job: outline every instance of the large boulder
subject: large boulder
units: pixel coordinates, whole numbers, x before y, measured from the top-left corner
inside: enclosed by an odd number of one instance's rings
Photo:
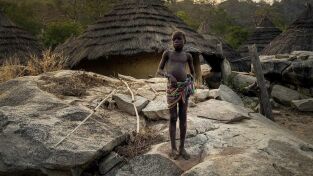
[[[287,59],[273,59],[271,60],[265,60],[261,62],[263,74],[264,74],[265,78],[271,81],[283,80],[282,79],[282,74],[285,69],[291,65],[291,61],[290,61]]]
[[[291,106],[292,101],[295,100],[299,100],[307,98],[308,97],[292,89],[279,85],[274,85],[272,90],[271,95],[275,101],[276,101],[284,105]]]
[[[73,105],[64,101],[65,97],[61,99],[54,95],[43,90],[37,86],[46,82],[37,78],[40,77],[26,77],[9,81],[0,85],[0,162],[0,175],[77,175],[96,158],[100,157],[104,154],[109,152],[115,147],[125,141],[127,133],[135,129],[135,118],[124,113],[101,109],[102,113],[106,114],[110,114],[110,118],[100,118],[96,113],[92,117],[60,144],[56,146],[56,144],[68,134],[84,119],[93,111],[86,107]]]
[[[275,57],[271,56],[262,56],[261,62],[265,78],[271,81],[283,81],[284,83],[291,84],[298,86],[307,87],[309,88],[313,86],[313,55],[311,51],[295,51],[288,55],[276,55]]]
[[[282,73],[283,81],[289,83],[301,86],[308,87],[312,87],[313,85],[313,57],[312,59],[306,60],[301,60],[293,61],[289,67],[285,69]]]
[[[234,88],[241,91],[246,87],[254,83],[255,81],[256,83],[256,79],[255,77],[248,74],[237,72],[233,72],[232,75],[232,84]]]

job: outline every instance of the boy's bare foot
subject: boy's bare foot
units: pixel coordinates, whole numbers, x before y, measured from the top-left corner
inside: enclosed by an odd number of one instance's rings
[[[169,155],[169,157],[175,160],[177,160],[178,159],[180,154],[179,153],[177,150],[178,149],[172,149],[172,150]]]
[[[189,160],[190,158],[190,156],[185,149],[181,149],[180,151],[180,155],[186,160]]]

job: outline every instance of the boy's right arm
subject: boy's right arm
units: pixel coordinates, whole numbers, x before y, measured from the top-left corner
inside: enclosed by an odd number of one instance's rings
[[[165,64],[166,64],[169,58],[168,53],[168,51],[164,51],[162,55],[162,57],[157,71],[156,75],[160,75],[166,77],[168,77],[167,73],[164,71]]]
[[[174,76],[164,71],[165,64],[168,62],[169,58],[169,52],[168,50],[163,52],[161,60],[159,65],[158,70],[156,74],[156,75],[160,75],[169,79],[171,83],[176,84],[177,81],[176,80]]]

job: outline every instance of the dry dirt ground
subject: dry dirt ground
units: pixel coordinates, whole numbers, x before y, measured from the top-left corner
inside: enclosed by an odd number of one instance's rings
[[[313,144],[313,112],[300,112],[294,109],[285,107],[281,107],[279,108],[275,108],[274,111],[278,111],[280,113],[274,113],[274,117],[276,122],[277,123],[292,131],[300,138],[312,144]]]

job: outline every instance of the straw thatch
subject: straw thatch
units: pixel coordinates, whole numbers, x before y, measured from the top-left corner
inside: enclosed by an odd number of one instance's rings
[[[237,71],[249,71],[250,69],[250,68],[246,62],[239,59],[241,58],[241,57],[239,53],[235,50],[228,44],[222,39],[213,35],[210,34],[211,32],[210,26],[209,26],[208,22],[203,22],[200,26],[198,30],[198,31],[207,41],[209,43],[216,47],[217,52],[218,50],[218,48],[217,48],[219,44],[222,44],[222,49],[223,53],[222,53],[225,58],[231,63],[232,70]]]
[[[309,4],[307,4],[306,10],[289,26],[287,30],[276,38],[263,50],[262,54],[265,55],[271,55],[289,53],[293,51],[299,50],[308,51],[313,51],[313,15],[312,6]]]
[[[41,52],[41,48],[38,42],[32,35],[16,25],[4,15],[4,13],[0,11],[0,64],[4,62],[4,60],[14,57],[14,58],[18,58],[22,63],[26,61],[24,60],[30,55],[39,55]]]
[[[238,50],[240,54],[244,57],[248,56],[249,54],[248,49],[248,45],[256,44],[258,53],[259,52],[262,52],[265,47],[276,37],[282,32],[281,30],[276,27],[275,26],[267,16],[265,16],[256,24],[256,28],[255,30],[248,38],[248,40],[241,45]]]
[[[207,43],[202,36],[188,26],[180,19],[173,14],[170,10],[166,8],[163,1],[159,0],[123,0],[113,7],[113,10],[87,29],[81,36],[69,40],[62,45],[56,48],[56,52],[62,52],[69,58],[68,65],[72,68],[83,60],[92,60],[109,58],[113,56],[131,56],[140,54],[155,53],[161,53],[170,47],[171,39],[171,34],[176,30],[180,30],[186,33],[187,42],[185,46],[186,51],[194,53],[202,53],[206,57],[215,56],[214,47]]]

